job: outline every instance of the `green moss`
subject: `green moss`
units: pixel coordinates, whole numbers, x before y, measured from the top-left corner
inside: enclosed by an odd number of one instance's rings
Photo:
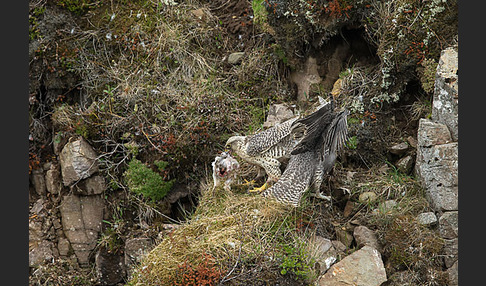
[[[57,6],[58,5],[65,8],[71,12],[78,15],[81,15],[88,11],[89,9],[99,5],[99,1],[85,0],[60,0],[58,1],[57,2]]]
[[[38,29],[38,18],[45,12],[46,8],[43,6],[39,7],[37,7],[33,9],[33,10],[29,12],[29,37],[31,41],[40,37],[40,33]]]
[[[158,201],[164,198],[165,196],[171,188],[175,180],[165,181],[159,174],[155,172],[140,161],[134,158],[133,158],[129,164],[127,170],[124,175],[127,185],[131,191],[137,194],[142,194],[144,197],[153,201]],[[156,164],[159,168],[163,167],[162,169],[168,165],[160,162]]]

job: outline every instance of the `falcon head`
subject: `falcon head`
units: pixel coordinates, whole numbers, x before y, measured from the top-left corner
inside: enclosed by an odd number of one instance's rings
[[[246,136],[231,136],[227,141],[225,145],[225,148],[229,148],[230,150],[235,151],[238,155],[241,152],[246,144]]]

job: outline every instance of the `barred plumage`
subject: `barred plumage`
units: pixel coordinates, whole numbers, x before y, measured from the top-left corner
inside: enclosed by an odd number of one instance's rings
[[[275,181],[280,177],[281,173],[280,167],[281,163],[279,160],[288,159],[293,148],[298,140],[297,136],[303,136],[292,131],[292,125],[299,118],[296,117],[279,124],[253,135],[245,136],[232,136],[226,141],[226,146],[230,148],[244,160],[252,164],[259,166],[264,169],[268,176],[268,182]],[[293,127],[296,131],[299,129]]]
[[[282,189],[296,188],[302,192],[294,195],[291,191],[288,195],[281,195],[282,200],[292,202],[299,201],[302,194],[310,183],[321,186],[322,174],[328,172],[334,163],[337,150],[344,144],[347,130],[346,119],[347,111],[338,114],[334,113],[334,102],[332,99],[331,103],[325,102],[313,113],[303,118],[296,117],[254,135],[246,136],[234,136],[228,139],[226,144],[244,160],[261,167],[265,170],[268,176],[267,182],[260,188],[254,189],[253,191],[263,191],[269,182],[277,182],[270,193],[265,191],[264,195],[270,195],[283,194]],[[281,159],[290,159],[283,176],[280,169]],[[290,186],[293,180],[300,180],[292,185],[296,187]],[[344,123],[338,119],[344,116]]]
[[[318,196],[325,197],[320,194],[319,189],[325,175],[331,171],[337,157],[337,152],[345,145],[347,134],[347,115],[350,113],[346,110],[336,113],[333,112],[333,104],[331,104],[330,109],[322,110],[316,112],[301,120],[297,120],[294,125],[311,121],[307,134],[302,138],[300,143],[291,153],[289,164],[280,178],[273,186],[263,192],[263,196],[276,198],[280,202],[289,204],[297,207],[303,194],[310,187],[320,195]]]

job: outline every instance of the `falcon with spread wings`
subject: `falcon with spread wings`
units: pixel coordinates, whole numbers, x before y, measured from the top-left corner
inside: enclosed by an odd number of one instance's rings
[[[331,199],[320,194],[320,187],[325,175],[327,175],[332,169],[336,160],[338,152],[345,145],[347,134],[347,115],[350,113],[346,110],[338,112],[334,112],[332,102],[330,108],[321,113],[316,112],[307,117],[297,121],[293,124],[303,124],[308,127],[306,134],[292,151],[288,165],[282,175],[276,183],[262,193],[264,197],[273,197],[278,201],[289,204],[293,206],[298,206],[301,198],[305,191],[309,188],[313,189],[318,197],[325,199]]]
[[[227,140],[226,145],[243,159],[251,164],[257,165],[264,169],[268,176],[268,179],[262,187],[250,190],[254,192],[260,192],[266,190],[271,183],[278,181],[282,174],[280,169],[281,161],[290,158],[289,165],[286,170],[290,167],[294,167],[296,159],[303,156],[307,158],[310,154],[302,155],[298,154],[306,153],[310,150],[317,152],[326,152],[317,147],[322,134],[328,132],[328,128],[333,122],[335,116],[334,109],[334,99],[330,102],[325,102],[314,112],[307,116],[302,118],[296,117],[288,120],[282,123],[253,135],[245,136],[235,136],[231,137]],[[296,157],[292,160],[292,152]],[[326,142],[322,144],[331,144],[331,142]],[[329,157],[328,153],[324,156]],[[276,190],[273,188],[272,193]]]

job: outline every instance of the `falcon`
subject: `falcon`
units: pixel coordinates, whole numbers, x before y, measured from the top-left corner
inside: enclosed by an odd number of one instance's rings
[[[263,197],[274,197],[277,201],[297,207],[304,192],[310,188],[314,191],[317,197],[329,200],[331,199],[325,196],[320,193],[320,187],[325,175],[327,175],[332,169],[336,160],[338,153],[345,144],[347,135],[347,115],[349,115],[349,111],[345,110],[335,113],[332,101],[329,109],[319,115],[319,110],[307,117],[296,121],[292,124],[302,124],[308,127],[307,134],[302,138],[297,146],[291,151],[289,163],[282,175],[276,183],[262,193]]]
[[[277,182],[282,174],[280,169],[281,161],[291,159],[291,152],[299,153],[305,148],[309,148],[308,144],[313,143],[311,139],[317,137],[318,132],[323,132],[323,126],[327,126],[331,123],[332,119],[331,115],[334,108],[334,99],[331,103],[323,101],[316,111],[309,115],[303,118],[295,117],[258,133],[247,136],[232,136],[227,140],[226,145],[242,159],[251,164],[257,165],[264,169],[268,177],[263,186],[249,191],[252,192],[261,192],[267,189],[270,184]]]

